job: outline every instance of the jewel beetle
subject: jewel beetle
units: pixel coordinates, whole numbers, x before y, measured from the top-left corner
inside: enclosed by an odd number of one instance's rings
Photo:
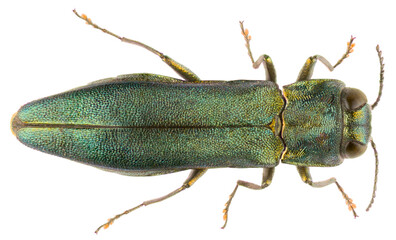
[[[99,80],[82,87],[27,103],[14,114],[11,121],[12,132],[22,143],[34,149],[109,171],[132,176],[150,176],[171,173],[190,169],[191,173],[179,188],[162,197],[146,201],[110,219],[96,230],[107,227],[120,217],[137,209],[166,199],[190,187],[210,168],[263,168],[262,182],[258,184],[239,180],[229,197],[224,210],[224,228],[227,223],[230,204],[239,186],[251,189],[263,189],[270,185],[276,167],[280,162],[295,165],[303,182],[313,187],[323,187],[335,183],[356,218],[355,205],[334,177],[323,181],[313,181],[308,167],[330,167],[340,165],[345,158],[354,158],[362,155],[370,143],[374,151],[376,165],[373,192],[367,211],[374,202],[378,170],[378,154],[371,136],[371,111],[377,106],[382,94],[384,75],[383,53],[376,47],[380,63],[379,93],[375,102],[370,106],[364,93],[358,89],[346,87],[342,81],[331,79],[311,79],[317,60],[322,63],[332,72],[354,49],[353,36],[348,43],[347,50],[335,65],[330,64],[323,56],[317,55],[309,57],[304,64],[295,83],[279,88],[276,82],[276,71],[269,55],[262,55],[255,62],[250,47],[251,36],[240,21],[240,26],[253,67],[264,66],[267,80],[204,81],[186,67],[153,48],[140,42],[119,36],[95,24],[84,14],[80,15],[74,10],[76,15],[90,25],[124,42],[140,46],[157,55],[169,66],[180,75],[181,79],[154,74],[131,74]]]

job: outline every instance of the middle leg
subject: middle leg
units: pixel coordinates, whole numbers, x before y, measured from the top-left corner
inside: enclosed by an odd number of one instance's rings
[[[265,54],[261,55],[255,62],[250,48],[250,45],[251,35],[249,35],[249,31],[243,27],[243,21],[240,21],[240,26],[242,31],[242,35],[243,35],[246,42],[245,46],[248,50],[248,54],[252,62],[253,66],[253,68],[258,69],[262,63],[265,70],[266,76],[266,80],[274,82],[276,82],[276,73],[272,60],[268,55]]]
[[[242,186],[251,189],[255,190],[259,190],[263,189],[267,187],[271,184],[274,173],[275,168],[264,168],[263,170],[262,181],[261,185],[256,184],[249,182],[241,180],[238,180],[236,185],[232,193],[230,194],[229,199],[226,203],[223,212],[224,213],[223,218],[225,222],[221,229],[225,228],[228,221],[228,213],[231,202],[239,186]]]

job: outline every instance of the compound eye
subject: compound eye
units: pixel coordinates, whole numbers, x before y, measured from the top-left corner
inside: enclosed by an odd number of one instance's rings
[[[345,88],[343,91],[342,100],[344,107],[349,110],[355,110],[360,108],[367,103],[367,98],[366,96],[361,90],[353,88]]]
[[[345,149],[345,153],[347,158],[355,158],[361,156],[366,150],[367,149],[367,145],[364,145],[360,143],[353,141],[349,141],[351,142],[348,142]]]

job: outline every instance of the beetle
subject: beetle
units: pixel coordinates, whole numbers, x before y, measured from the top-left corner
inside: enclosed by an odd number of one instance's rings
[[[351,37],[346,51],[336,64],[332,65],[323,56],[315,55],[308,58],[302,68],[295,83],[284,86],[282,91],[277,85],[275,69],[271,58],[264,54],[255,61],[250,48],[251,37],[240,21],[240,26],[253,67],[257,69],[262,65],[266,73],[266,80],[204,81],[186,67],[153,48],[140,42],[119,36],[95,24],[88,17],[73,10],[76,15],[90,25],[122,41],[142,47],[155,54],[180,75],[182,79],[153,74],[131,74],[99,80],[82,87],[27,103],[14,114],[11,121],[12,132],[22,143],[35,149],[109,171],[132,176],[153,176],[191,169],[191,173],[179,188],[162,197],[146,201],[110,219],[95,231],[109,227],[116,219],[141,207],[162,201],[190,187],[210,168],[263,168],[262,183],[258,184],[239,180],[229,197],[224,210],[224,228],[227,223],[230,204],[239,186],[251,189],[264,189],[270,185],[276,167],[280,162],[295,165],[303,182],[313,187],[322,187],[335,183],[356,218],[355,205],[334,177],[320,182],[312,180],[309,167],[330,167],[340,165],[344,158],[353,158],[362,155],[370,142],[374,152],[376,164],[373,192],[367,211],[373,204],[376,190],[378,167],[378,154],[371,136],[371,111],[377,106],[382,94],[384,75],[384,65],[381,49],[376,48],[380,63],[379,93],[375,102],[369,106],[366,96],[358,89],[345,87],[344,82],[333,79],[311,79],[316,62],[320,61],[332,72],[353,50],[355,37]]]

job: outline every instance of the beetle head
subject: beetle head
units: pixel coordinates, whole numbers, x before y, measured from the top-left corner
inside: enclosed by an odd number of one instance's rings
[[[366,150],[367,146],[370,141],[371,129],[371,108],[369,104],[367,104],[367,98],[363,92],[358,89],[352,88],[344,88],[341,95],[341,99],[343,115],[343,121],[344,125],[343,132],[343,137],[341,145],[341,155],[346,158],[353,158],[361,156]]]

